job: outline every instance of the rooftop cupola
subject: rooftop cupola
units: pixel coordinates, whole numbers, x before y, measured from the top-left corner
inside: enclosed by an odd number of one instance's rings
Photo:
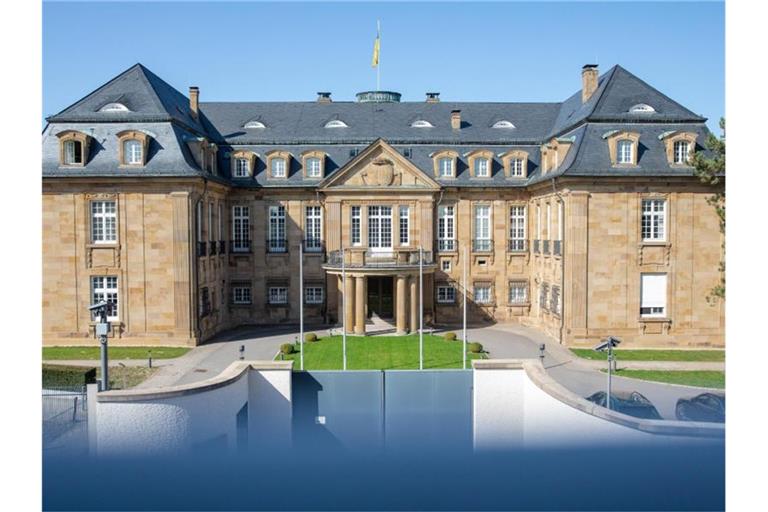
[[[362,103],[399,103],[401,98],[401,93],[390,91],[365,91],[356,94],[357,102]]]

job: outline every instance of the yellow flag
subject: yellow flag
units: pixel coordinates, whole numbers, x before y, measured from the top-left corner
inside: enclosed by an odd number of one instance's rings
[[[374,43],[373,54],[371,63],[372,67],[377,67],[379,62],[380,40],[380,39],[379,35],[377,30],[377,36]]]

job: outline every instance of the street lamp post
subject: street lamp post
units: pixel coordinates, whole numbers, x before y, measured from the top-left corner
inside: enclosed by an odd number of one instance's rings
[[[347,370],[346,342],[347,340],[346,309],[346,295],[347,291],[346,280],[345,257],[345,251],[343,246],[341,250],[342,274],[342,342],[343,364],[343,370]]]
[[[299,273],[300,295],[299,299],[300,304],[299,308],[300,326],[300,337],[299,341],[300,347],[300,370],[304,371],[304,314],[303,309],[304,297],[303,274],[303,243],[300,243],[299,252]]]
[[[419,251],[419,311],[420,315],[419,336],[419,369],[423,371],[423,247],[419,246]]]
[[[463,369],[466,369],[467,340],[467,248],[464,246],[463,257],[463,327],[463,333],[462,337],[463,343]]]

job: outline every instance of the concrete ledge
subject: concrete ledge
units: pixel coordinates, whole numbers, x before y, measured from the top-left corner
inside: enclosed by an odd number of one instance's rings
[[[485,359],[483,360],[472,360],[472,366],[473,370],[498,369],[524,369],[524,360],[520,359]]]
[[[263,371],[268,370],[276,370],[291,371],[293,367],[293,361],[236,361],[231,364],[219,374],[206,380],[188,384],[158,388],[136,389],[101,392],[97,394],[97,401],[101,403],[116,402],[137,402],[166,399],[195,394],[223,387],[237,381],[249,370]]]
[[[529,358],[529,360],[496,360],[502,365],[507,364],[507,368],[514,369],[516,364],[522,363],[522,367],[531,381],[544,392],[567,405],[593,416],[634,429],[653,434],[676,436],[703,437],[723,437],[725,432],[725,424],[701,422],[687,422],[668,420],[654,420],[637,418],[599,406],[572,392],[554,380],[547,374],[540,361]],[[495,368],[505,368],[503,365]]]

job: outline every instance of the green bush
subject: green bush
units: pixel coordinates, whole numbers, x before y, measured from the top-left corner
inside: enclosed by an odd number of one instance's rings
[[[316,334],[314,333],[308,333],[306,334],[305,335],[305,341],[308,342],[314,342],[318,341],[318,338]]]
[[[475,353],[482,353],[483,351],[483,345],[480,343],[476,342],[472,342],[467,344],[467,348],[468,352]]]
[[[291,354],[294,352],[294,348],[293,344],[289,343],[285,343],[280,346],[280,351],[281,353],[286,355]]]
[[[91,384],[96,382],[96,368],[92,367],[84,367],[57,365],[42,365],[42,388],[75,387],[85,386],[87,384]]]
[[[455,333],[453,332],[448,332],[443,335],[444,339],[448,341],[452,341],[456,340],[457,337]]]

